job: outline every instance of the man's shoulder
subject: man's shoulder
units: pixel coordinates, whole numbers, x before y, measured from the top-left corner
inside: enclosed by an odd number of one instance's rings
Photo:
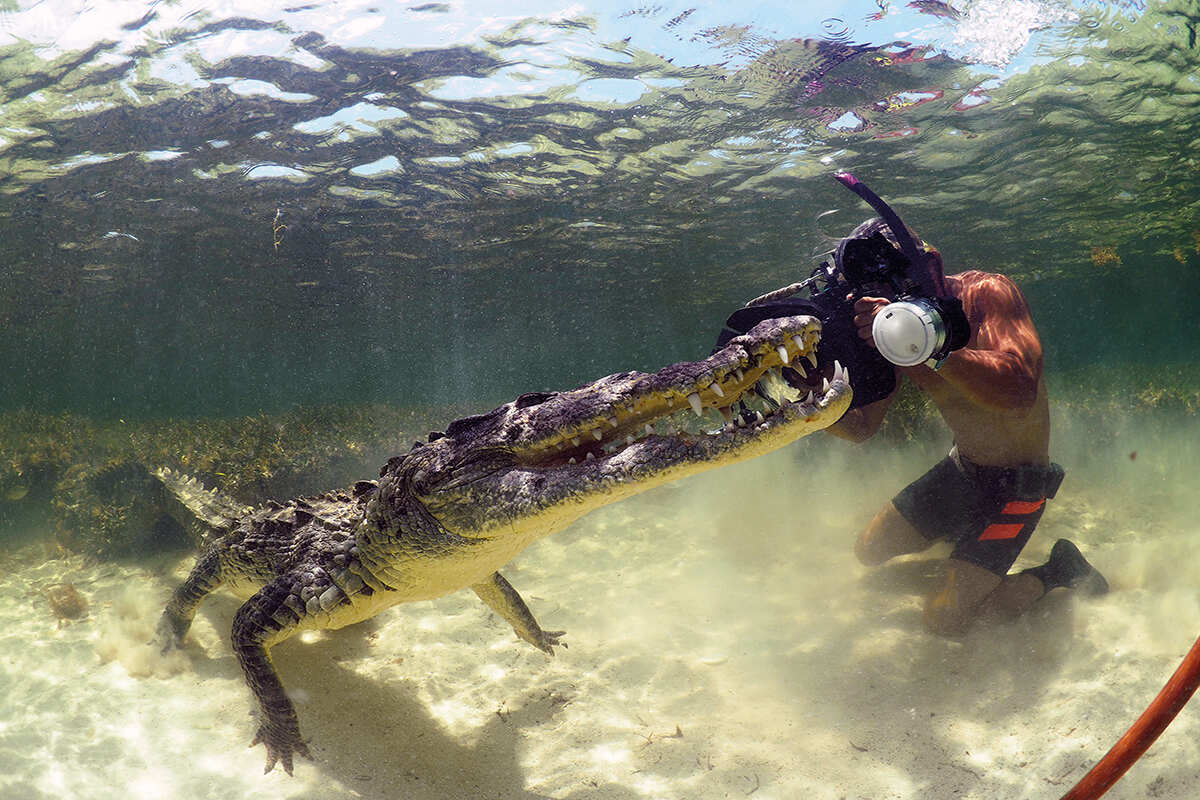
[[[988,284],[1015,285],[1011,278],[1001,273],[989,272],[977,269],[968,269],[950,276],[966,284]]]
[[[1022,298],[1022,292],[1016,283],[1009,277],[1001,273],[987,272],[980,270],[967,270],[949,277],[958,284],[958,296],[964,300],[968,297],[991,298],[1000,300],[1007,299],[1013,300]]]
[[[969,270],[953,276],[958,281],[956,295],[962,302],[968,317],[974,326],[985,318],[1013,320],[1028,318],[1030,314],[1028,304],[1023,293],[1016,283],[1006,275],[978,270]]]

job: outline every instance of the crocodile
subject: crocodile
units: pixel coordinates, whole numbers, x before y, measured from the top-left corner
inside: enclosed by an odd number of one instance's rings
[[[511,626],[518,637],[551,656],[565,632],[542,630],[520,595],[497,570],[533,542],[564,528],[589,511],[686,475],[765,454],[837,421],[852,399],[848,373],[837,363],[816,368],[820,322],[811,316],[766,319],[700,361],[676,363],[653,373],[627,372],[610,375],[570,391],[527,393],[487,413],[456,420],[381,467],[379,478],[326,494],[248,507],[166,467],[156,474],[207,533],[208,540],[186,580],[173,593],[159,621],[158,634],[163,651],[180,646],[202,599],[220,586],[247,598],[234,615],[231,645],[261,712],[254,742],[266,747],[266,773],[279,763],[290,776],[295,755],[312,759],[295,711],[272,662],[271,647],[305,629],[338,629],[372,617],[394,604],[435,598],[467,587]],[[725,417],[718,425],[711,408]]]

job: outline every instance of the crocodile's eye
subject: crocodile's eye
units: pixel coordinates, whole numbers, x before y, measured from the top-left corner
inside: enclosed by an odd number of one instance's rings
[[[531,392],[520,395],[516,400],[514,406],[518,409],[522,409],[538,405],[557,394],[554,392]]]

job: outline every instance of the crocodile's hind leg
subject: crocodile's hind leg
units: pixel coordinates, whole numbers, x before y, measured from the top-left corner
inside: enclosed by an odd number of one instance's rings
[[[496,572],[487,580],[470,587],[484,603],[511,625],[518,637],[528,642],[550,656],[554,655],[553,646],[568,646],[559,640],[565,635],[565,631],[543,631],[518,593],[500,573]]]
[[[270,772],[278,761],[290,776],[293,771],[293,754],[312,759],[309,750],[301,737],[294,707],[287,696],[270,656],[269,648],[299,630],[301,621],[311,615],[328,611],[347,602],[345,595],[335,586],[328,586],[318,597],[295,576],[285,575],[267,585],[243,604],[235,614],[232,630],[232,646],[246,679],[260,706],[263,718],[251,746],[261,743],[267,748],[266,772]],[[302,595],[310,595],[308,603],[302,599]]]
[[[205,596],[220,586],[224,581],[221,562],[215,547],[201,555],[186,579],[175,591],[166,606],[158,624],[158,642],[163,652],[178,647],[190,627],[198,606]]]

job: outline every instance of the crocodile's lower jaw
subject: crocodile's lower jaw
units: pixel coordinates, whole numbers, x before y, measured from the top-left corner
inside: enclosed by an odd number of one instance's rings
[[[593,460],[597,468],[604,469],[607,464],[630,460],[646,462],[669,458],[668,453],[689,454],[714,462],[701,468],[706,469],[769,452],[833,423],[843,414],[851,399],[848,382],[839,368],[833,381],[827,381],[820,397],[811,391],[802,399],[779,377],[774,381],[773,398],[778,407],[756,402],[745,412],[733,413],[724,408],[721,421],[702,411],[683,411],[660,418],[646,427],[644,435],[604,445],[599,456],[591,448],[583,451],[582,462],[573,454],[567,460],[567,465],[581,464],[584,468]],[[743,401],[743,397],[736,397],[734,406]]]
[[[562,479],[575,484],[575,490],[581,499],[593,491],[598,505],[610,503],[669,481],[767,454],[834,423],[844,414],[851,401],[852,393],[848,382],[840,371],[821,395],[792,402],[784,398],[779,407],[749,419],[739,416],[715,430],[694,432],[689,430],[668,434],[648,434],[601,456],[593,456],[559,467]]]
[[[781,400],[805,404],[809,416],[821,413],[829,404],[822,404],[834,381],[849,379],[839,366],[824,380],[816,373],[815,351],[820,338],[820,322],[811,317],[801,316],[763,321],[750,332],[734,339],[703,361],[669,365],[653,374],[625,373],[609,376],[580,389],[531,400],[529,432],[511,446],[512,455],[519,463],[531,466],[558,466],[614,454],[644,437],[690,431],[698,436],[723,423],[714,420],[696,424],[711,408],[719,412],[726,427],[756,427]],[[756,393],[776,395],[770,405],[758,404],[745,415],[737,413],[744,400],[755,397]],[[806,378],[808,391],[791,390],[780,375],[782,368],[788,368],[792,378]],[[542,432],[541,420],[553,420]]]

